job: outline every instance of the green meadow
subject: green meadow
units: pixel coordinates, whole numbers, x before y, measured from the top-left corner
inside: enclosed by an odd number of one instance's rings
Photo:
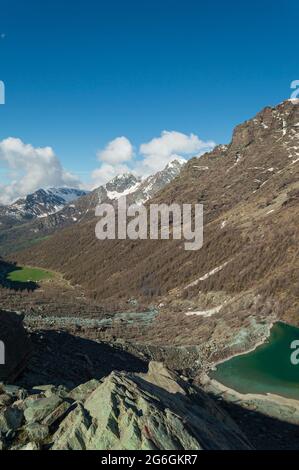
[[[7,279],[13,282],[38,282],[44,280],[53,278],[53,273],[50,272],[39,268],[23,267],[19,267],[12,271],[7,275]]]

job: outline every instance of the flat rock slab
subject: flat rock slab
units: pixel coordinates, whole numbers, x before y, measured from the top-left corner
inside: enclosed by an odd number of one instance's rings
[[[1,434],[5,434],[11,431],[16,431],[22,424],[24,416],[22,411],[16,408],[10,408],[9,407],[2,409],[0,412],[0,432]]]
[[[25,418],[28,423],[35,422],[40,422],[53,412],[63,401],[60,397],[54,395],[50,397],[38,399],[32,402],[25,411],[24,414]]]

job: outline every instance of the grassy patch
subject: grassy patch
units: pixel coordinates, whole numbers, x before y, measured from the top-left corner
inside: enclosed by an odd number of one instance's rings
[[[50,272],[42,269],[37,268],[25,267],[20,267],[15,270],[11,272],[7,275],[7,279],[14,282],[30,282],[28,281],[37,282],[43,280],[49,279],[53,278],[53,273]]]

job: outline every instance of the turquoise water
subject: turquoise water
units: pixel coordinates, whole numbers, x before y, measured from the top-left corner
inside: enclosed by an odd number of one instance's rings
[[[254,351],[246,354],[237,356],[218,365],[216,370],[211,372],[209,375],[220,383],[241,393],[257,393],[261,394],[272,393],[286,397],[291,398],[299,399],[299,365],[293,365],[291,361],[291,355],[294,351],[291,347],[291,343],[295,340],[299,340],[299,328],[298,328],[279,322],[272,327],[270,336],[268,340]]]

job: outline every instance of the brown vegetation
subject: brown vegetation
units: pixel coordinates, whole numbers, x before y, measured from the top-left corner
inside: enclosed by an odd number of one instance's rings
[[[296,153],[293,148],[298,142],[299,105],[287,102],[275,108],[267,108],[251,120],[236,128],[230,146],[218,146],[214,151],[200,158],[189,161],[179,176],[154,198],[153,202],[203,203],[205,216],[204,247],[198,251],[185,251],[181,241],[97,241],[94,232],[96,220],[92,219],[57,233],[45,241],[15,256],[19,262],[33,264],[61,272],[73,284],[79,284],[87,291],[90,297],[98,302],[121,302],[133,296],[148,303],[164,298],[171,299],[174,294],[182,299],[195,298],[207,292],[225,292],[229,298],[250,291],[270,297],[282,304],[281,313],[282,317],[297,323],[298,291],[298,244],[299,238],[298,217],[299,163],[295,162]],[[223,263],[227,263],[223,269],[189,288],[184,288]]]

